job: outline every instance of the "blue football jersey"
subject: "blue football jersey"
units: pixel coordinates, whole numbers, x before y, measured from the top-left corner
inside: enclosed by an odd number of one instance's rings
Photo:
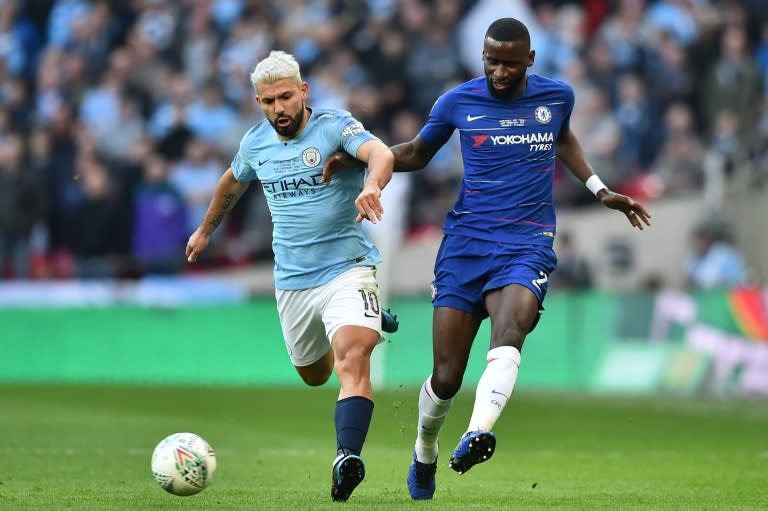
[[[555,210],[552,197],[556,155],[556,143],[560,133],[567,129],[574,103],[573,90],[568,84],[529,73],[525,94],[512,100],[501,100],[492,96],[488,90],[485,76],[461,84],[442,95],[433,106],[427,122],[418,135],[429,144],[444,144],[455,130],[459,129],[464,170],[463,182],[454,208],[447,214],[444,228],[445,234],[458,234],[475,238],[517,244],[536,244],[552,246],[556,228]]]
[[[328,185],[320,184],[324,162],[335,152],[343,150],[354,156],[363,143],[376,138],[346,111],[335,109],[313,109],[305,127],[299,135],[289,140],[282,141],[265,118],[245,134],[231,166],[235,178],[242,182],[260,180],[273,220],[273,250],[275,257],[275,284],[278,289],[289,290],[306,289],[323,285],[353,266],[374,265],[381,262],[380,253],[356,220],[357,212],[354,201],[362,190],[364,182],[364,169],[339,172]]]

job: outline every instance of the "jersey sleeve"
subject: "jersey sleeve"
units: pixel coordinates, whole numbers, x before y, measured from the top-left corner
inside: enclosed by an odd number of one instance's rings
[[[419,137],[427,143],[441,146],[445,144],[451,136],[455,128],[453,121],[451,120],[454,103],[453,96],[447,93],[438,98],[434,104],[431,110],[427,121],[419,133]]]
[[[343,112],[336,121],[340,136],[340,144],[343,149],[352,156],[356,156],[358,150],[362,144],[370,140],[378,140],[378,138],[366,129],[363,124],[347,112]]]
[[[250,165],[245,155],[245,149],[247,146],[247,141],[253,129],[245,135],[241,141],[238,151],[231,163],[230,167],[236,180],[240,182],[246,182],[256,180],[257,176],[255,170]]]
[[[564,117],[560,132],[563,133],[567,132],[569,128],[571,115],[575,104],[575,95],[573,89],[567,84],[564,89],[565,114]]]

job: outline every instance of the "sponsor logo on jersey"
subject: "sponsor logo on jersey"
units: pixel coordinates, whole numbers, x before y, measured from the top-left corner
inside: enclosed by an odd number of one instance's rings
[[[540,144],[547,144],[551,145],[554,141],[554,132],[541,132],[539,133],[509,134],[505,135],[472,135],[473,147],[476,148],[490,141],[492,145],[529,145],[534,146]],[[540,150],[544,148],[532,147],[531,150]]]
[[[466,117],[467,122],[470,122],[481,119],[486,117],[486,115],[482,115],[472,116],[471,114],[467,114],[467,119]]]
[[[311,147],[304,150],[302,154],[302,160],[305,166],[310,167],[316,167],[320,163],[321,157],[320,151],[315,148]]]
[[[547,106],[540,106],[535,109],[534,114],[534,118],[541,124],[548,124],[552,118],[552,114],[550,110]]]
[[[345,126],[342,131],[342,137],[350,137],[358,135],[364,132],[365,130],[364,126],[358,121],[353,121]]]
[[[325,185],[321,185],[322,173],[313,175],[293,178],[289,178],[273,181],[261,181],[265,194],[270,195],[275,200],[281,200],[316,194],[318,188]]]

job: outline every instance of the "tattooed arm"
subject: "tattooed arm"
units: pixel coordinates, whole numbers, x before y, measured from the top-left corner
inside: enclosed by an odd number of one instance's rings
[[[236,180],[230,167],[221,177],[214,192],[214,196],[201,224],[190,237],[186,247],[186,257],[189,262],[195,262],[199,254],[205,250],[213,233],[222,221],[224,217],[233,207],[248,187],[250,183],[242,183]]]

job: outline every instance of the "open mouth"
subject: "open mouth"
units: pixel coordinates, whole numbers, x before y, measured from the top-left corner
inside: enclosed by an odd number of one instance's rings
[[[279,117],[281,118],[277,118],[276,123],[279,127],[286,128],[290,126],[292,122],[290,118],[286,117]]]

